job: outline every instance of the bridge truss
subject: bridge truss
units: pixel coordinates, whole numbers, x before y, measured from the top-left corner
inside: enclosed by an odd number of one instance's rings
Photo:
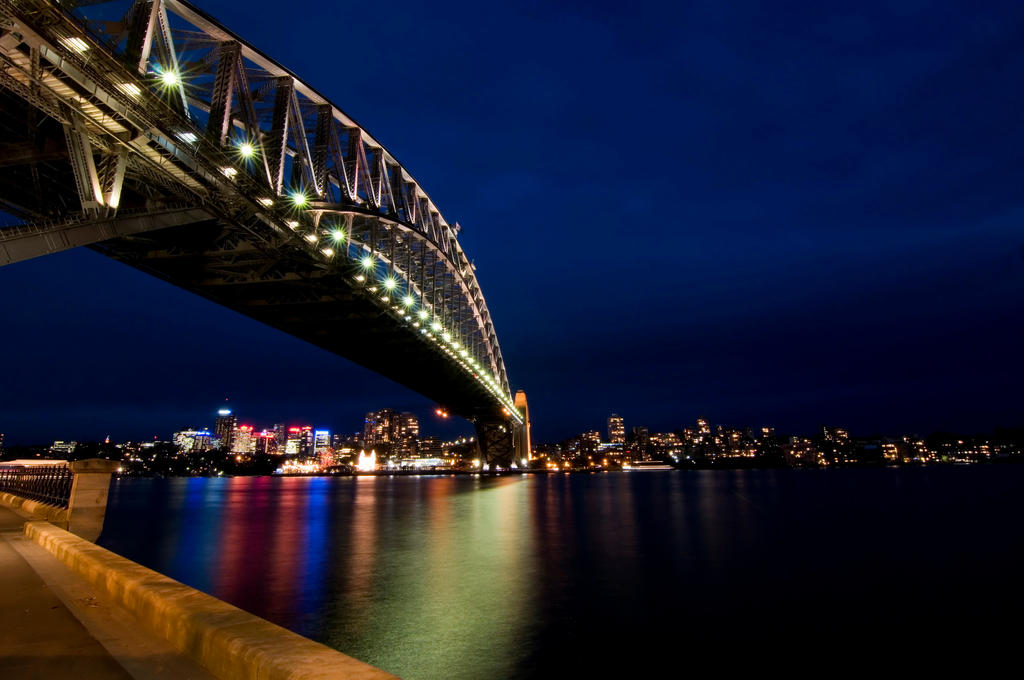
[[[0,229],[0,265],[76,246],[87,246],[366,365],[443,402],[478,423],[478,432],[499,432],[483,443],[487,457],[509,461],[506,438],[524,423],[513,402],[497,336],[473,266],[458,242],[458,225],[450,225],[416,181],[380,143],[323,95],[192,5],[180,0],[0,0],[0,92],[4,98],[0,133],[10,141],[0,148],[0,206],[24,223]],[[444,364],[442,381],[424,374],[424,364],[435,365]]]

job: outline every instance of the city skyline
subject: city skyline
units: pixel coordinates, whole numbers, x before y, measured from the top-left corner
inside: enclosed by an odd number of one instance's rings
[[[327,44],[276,41],[258,12],[237,14],[222,0],[203,7],[321,86],[410,165],[444,211],[459,223],[488,295],[512,384],[530,395],[536,439],[548,442],[597,425],[613,410],[658,430],[703,412],[730,423],[770,422],[785,430],[808,431],[827,421],[859,431],[986,431],[1021,420],[1024,368],[1018,358],[1024,267],[1017,215],[1023,208],[1016,189],[1024,178],[1014,150],[1024,139],[1013,115],[1024,97],[1005,76],[1024,66],[1014,42],[1024,9],[1009,3],[923,14],[895,7],[761,9],[755,2],[724,9],[640,4],[626,19],[610,8],[567,5],[538,14],[499,4],[489,9],[484,32],[474,6],[359,8],[363,21],[382,24],[400,15],[395,47],[352,79],[333,80]],[[57,418],[63,430],[78,432],[118,422],[131,437],[151,436],[164,422],[195,422],[205,404],[231,394],[259,419],[272,415],[316,422],[359,417],[370,401],[426,414],[436,404],[346,361],[87,251],[75,250],[0,268],[0,315],[12,330],[1,343],[12,361],[0,400],[10,437],[39,438]],[[379,88],[398,72],[418,72],[415,116]],[[644,93],[620,107],[607,104],[607,83],[630,83]],[[618,141],[620,130],[655,130],[652,142],[641,146]],[[376,53],[380,46],[369,36],[353,36],[353,49]],[[515,49],[525,34],[538,49],[533,55]]]

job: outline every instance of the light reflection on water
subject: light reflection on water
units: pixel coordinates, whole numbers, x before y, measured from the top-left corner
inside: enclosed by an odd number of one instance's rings
[[[718,646],[791,645],[792,636],[821,645],[837,637],[921,634],[967,617],[987,617],[993,597],[1008,606],[1024,601],[1013,574],[1024,565],[1019,496],[1024,465],[965,469],[670,472],[489,478],[465,477],[264,478],[121,480],[113,486],[102,545],[238,606],[408,679],[546,677],[559,673],[608,674],[678,664],[679,655],[710,655]]]

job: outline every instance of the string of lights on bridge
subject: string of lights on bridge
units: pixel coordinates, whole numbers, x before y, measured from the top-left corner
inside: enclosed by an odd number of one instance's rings
[[[498,380],[481,365],[455,333],[433,314],[429,303],[417,300],[415,286],[403,272],[391,262],[386,268],[391,271],[381,278],[376,276],[377,262],[385,263],[384,256],[367,245],[356,242],[338,225],[326,230],[314,228],[303,234],[299,218],[310,206],[310,198],[303,189],[293,189],[284,196],[294,214],[284,221],[286,226],[323,257],[330,260],[338,255],[338,248],[358,264],[358,272],[354,276],[355,281],[362,284],[375,302],[383,303],[390,313],[424,336],[503,404],[503,414],[520,422],[521,417],[510,396],[504,392]],[[176,89],[183,93],[187,82],[175,69],[154,64],[151,74],[155,88],[165,94]],[[260,154],[257,140],[243,138],[234,140],[234,150],[241,165],[251,165]],[[63,46],[82,54],[90,47],[82,38],[72,37],[63,40]],[[176,136],[186,144],[195,144],[199,138],[198,132],[183,129]],[[134,99],[143,93],[136,83],[122,83],[119,88]],[[240,170],[233,165],[225,165],[219,169],[228,180],[235,180]],[[273,197],[265,196],[256,200],[263,208],[272,208],[277,203]],[[330,243],[325,247],[317,247],[322,237]]]

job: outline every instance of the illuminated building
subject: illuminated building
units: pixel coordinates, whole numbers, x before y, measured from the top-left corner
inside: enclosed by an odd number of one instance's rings
[[[444,451],[440,438],[436,436],[428,436],[420,439],[418,445],[418,449],[421,456],[428,458],[437,458],[442,456]]]
[[[71,456],[78,443],[74,441],[64,441],[58,440],[53,442],[49,450],[51,454],[65,456]]]
[[[278,453],[277,437],[277,433],[273,431],[264,430],[255,435],[255,453],[265,455]]]
[[[706,419],[702,418],[698,418],[697,423],[697,431],[699,435],[711,435],[711,430]]]
[[[314,446],[315,434],[312,426],[302,426],[301,433],[301,438],[300,453],[304,456],[312,456],[314,452]]]
[[[230,451],[236,454],[249,454],[255,451],[255,438],[253,433],[254,427],[247,425],[240,425],[232,431],[231,440],[232,443]]]
[[[608,434],[609,442],[613,444],[625,444],[625,434],[624,419],[616,414],[612,414],[608,420]]]
[[[2,454],[3,449],[4,437],[4,433],[0,433],[0,454]]]
[[[403,412],[395,416],[394,421],[394,425],[393,440],[395,445],[394,450],[394,454],[404,457],[415,456],[417,453],[417,447],[419,431],[419,425],[417,416],[411,413]]]
[[[184,453],[196,451],[202,452],[211,450],[214,446],[214,436],[209,430],[198,430],[188,429],[174,433],[172,440],[175,445]]]
[[[367,413],[364,421],[363,440],[368,445],[387,443],[393,443],[393,435],[394,421],[397,414],[393,409],[386,408],[375,412]]]
[[[318,456],[320,456],[328,451],[331,447],[331,436],[329,430],[314,430],[314,453]]]
[[[302,428],[295,426],[287,428],[284,451],[285,455],[297,455],[300,453],[302,440]]]
[[[225,449],[231,450],[232,439],[237,423],[237,419],[232,413],[230,409],[223,408],[218,411],[218,416],[215,421],[214,430],[214,436],[220,440],[220,446]]]
[[[399,413],[392,409],[386,408],[375,412],[367,413],[364,421],[363,438],[364,443],[368,446],[388,444],[394,448],[395,453],[405,456],[415,455],[419,430],[418,418],[415,414],[407,412]]]
[[[844,443],[849,442],[849,434],[846,430],[839,428],[822,427],[822,436],[825,441]]]

